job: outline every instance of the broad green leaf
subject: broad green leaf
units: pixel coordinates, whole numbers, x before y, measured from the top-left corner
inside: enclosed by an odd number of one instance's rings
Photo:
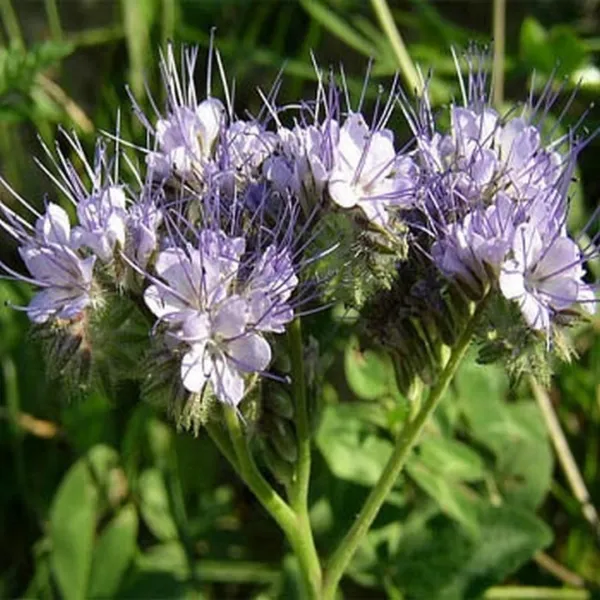
[[[317,436],[317,444],[325,459],[330,469],[336,477],[366,486],[372,486],[378,479],[388,458],[392,451],[392,443],[388,440],[378,436],[375,429],[360,421],[352,412],[352,405],[326,406]]]
[[[52,547],[51,558],[52,571],[62,597],[66,600],[83,600],[87,598],[88,582],[91,566],[93,545],[96,522],[97,493],[87,464],[82,460],[73,465],[62,481],[51,507],[49,535]]]
[[[468,360],[459,371],[455,379],[456,387],[456,400],[469,425],[469,433],[477,441],[492,451],[495,457],[495,476],[498,487],[506,499],[521,505],[533,508],[538,506],[548,492],[551,481],[553,459],[543,420],[535,403],[530,400],[509,404],[504,398],[508,389],[508,378],[499,365],[480,365]]]
[[[141,475],[139,481],[139,492],[141,497],[140,508],[142,516],[146,524],[155,536],[159,539],[165,541],[172,540],[177,538],[177,530],[176,525],[171,514],[171,508],[164,478],[158,469],[146,469]]]
[[[520,54],[521,58],[530,69],[532,68],[540,71],[544,73],[550,73],[555,66],[554,56],[551,48],[548,42],[548,33],[544,27],[533,17],[526,17],[523,21],[520,32]]]
[[[112,597],[116,594],[124,574],[133,558],[136,548],[136,541],[138,526],[138,519],[135,507],[131,503],[122,508],[119,512],[107,525],[97,541],[94,552],[89,587],[88,598],[107,598]]]
[[[116,597],[125,600],[155,598],[175,599],[197,597],[197,593],[190,595],[192,591],[189,587],[189,564],[183,547],[177,542],[169,542],[169,543],[153,546],[136,558],[134,570]]]
[[[139,556],[136,562],[136,567],[141,571],[147,572],[154,571],[164,571],[169,573],[180,579],[186,578],[189,574],[189,567],[184,548],[180,543],[174,541],[167,543],[153,546]]]
[[[347,381],[350,388],[359,398],[366,400],[373,400],[383,397],[389,393],[391,379],[394,375],[394,369],[391,359],[387,353],[370,349],[364,350],[360,349],[357,338],[353,337],[349,341],[344,352],[344,364]]]
[[[419,447],[418,461],[422,463],[430,469],[439,473],[447,479],[462,481],[473,481],[482,480],[485,476],[484,462],[480,455],[464,443],[450,439],[431,435],[424,438]]]
[[[573,71],[582,66],[586,59],[587,52],[583,41],[579,39],[576,33],[571,27],[564,25],[557,25],[551,28],[549,36],[549,44],[552,50],[558,75],[570,76]]]
[[[399,541],[397,556],[393,562],[394,580],[408,598],[434,598],[438,600],[467,600],[479,598],[487,588],[501,582],[552,541],[552,534],[548,527],[530,512],[505,505],[497,507],[481,503],[477,510],[478,533],[476,537],[467,535],[458,524],[439,516],[427,522],[423,528],[411,531]]]
[[[407,471],[413,480],[437,503],[443,512],[460,522],[471,535],[476,535],[478,530],[476,498],[473,492],[469,491],[466,487],[445,477],[442,473],[429,469],[426,465],[416,460],[411,460],[407,465]]]

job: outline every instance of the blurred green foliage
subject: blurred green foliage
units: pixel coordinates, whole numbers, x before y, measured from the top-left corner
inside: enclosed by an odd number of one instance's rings
[[[48,381],[39,347],[29,337],[26,317],[8,306],[27,304],[29,291],[22,286],[0,280],[0,540],[0,597],[55,598],[293,598],[299,595],[298,571],[281,535],[238,480],[207,437],[177,433],[164,416],[139,401],[136,386],[123,383],[110,397],[99,390],[68,404],[59,381]],[[371,98],[396,68],[390,45],[362,0],[335,0],[194,2],[183,0],[52,0],[12,3],[1,0],[0,97],[0,161],[3,175],[25,196],[41,205],[48,185],[29,157],[37,152],[35,132],[51,143],[59,123],[76,130],[89,147],[95,130],[114,130],[117,109],[121,109],[121,132],[143,140],[143,131],[130,113],[125,86],[147,107],[146,86],[160,103],[157,52],[169,39],[208,46],[212,26],[230,78],[235,78],[238,109],[256,110],[260,102],[254,88],[268,89],[281,67],[285,71],[281,101],[311,90],[315,77],[310,50],[323,65],[343,61],[351,91],[360,92],[366,61],[373,58]],[[480,367],[472,359],[465,364],[352,566],[344,588],[347,597],[392,598],[478,598],[494,585],[558,586],[565,582],[564,570],[596,595],[600,589],[600,539],[584,518],[555,460],[544,422],[525,380],[511,386],[500,367]],[[391,451],[393,438],[411,406],[398,390],[391,360],[385,353],[364,347],[333,310],[309,319],[308,331],[323,353],[322,391],[325,404],[317,434],[311,517],[320,551],[325,557],[351,522]],[[600,90],[598,2],[510,3],[507,28],[507,98],[523,99],[529,91],[529,73],[535,68],[534,90],[546,84],[552,72],[564,80],[563,97],[581,87],[562,117],[562,124],[573,122]],[[434,102],[445,103],[458,93],[449,46],[487,40],[492,9],[486,3],[409,1],[390,4],[414,60],[433,71],[431,86]],[[560,366],[550,394],[596,505],[600,505],[600,320],[573,333],[580,358],[573,364]],[[600,151],[597,141],[584,154],[575,214],[580,227],[597,202],[600,192],[595,163]],[[16,263],[14,246],[0,234],[0,259]],[[589,114],[588,129],[598,128],[600,112]],[[409,139],[397,121],[399,139]]]

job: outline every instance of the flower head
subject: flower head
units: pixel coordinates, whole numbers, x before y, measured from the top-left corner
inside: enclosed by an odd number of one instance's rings
[[[264,254],[247,259],[257,261],[250,270],[241,260],[246,252],[246,240],[242,237],[232,237],[219,230],[204,229],[198,235],[197,244],[170,248],[159,253],[155,266],[157,276],[144,295],[145,303],[158,318],[166,323],[168,333],[173,339],[183,343],[186,349],[181,365],[181,377],[186,390],[200,394],[209,383],[214,393],[221,402],[236,406],[244,396],[246,374],[264,371],[271,361],[271,348],[261,331],[283,331],[283,325],[294,316],[286,303],[297,284],[290,258],[283,249],[275,250],[273,246],[268,247]],[[249,270],[250,275],[244,278],[243,273]]]
[[[517,302],[525,320],[530,327],[537,330],[549,331],[553,316],[580,304],[591,312],[595,310],[594,293],[593,288],[583,280],[585,272],[582,265],[584,258],[577,244],[567,236],[552,228],[540,229],[535,224],[527,223],[517,227],[514,235],[511,256],[503,262],[499,279],[500,290],[506,298]]]
[[[7,207],[0,205],[4,218],[0,218],[0,226],[11,234],[20,244],[19,253],[30,275],[25,277],[1,262],[0,269],[9,277],[22,280],[35,285],[39,290],[25,309],[31,321],[40,324],[54,318],[69,320],[78,316],[92,301],[93,270],[96,256],[83,257],[71,246],[71,228],[67,213],[57,204],[49,203],[44,214],[38,216],[34,229]]]

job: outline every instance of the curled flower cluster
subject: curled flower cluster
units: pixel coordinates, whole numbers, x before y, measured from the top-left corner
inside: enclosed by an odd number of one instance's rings
[[[13,191],[13,195],[36,219],[34,226],[7,205],[1,204],[0,226],[17,241],[21,257],[30,275],[26,277],[6,263],[0,265],[6,276],[27,281],[40,289],[24,310],[36,324],[67,324],[87,319],[110,302],[127,297],[154,319],[152,331],[179,361],[179,379],[186,393],[199,401],[207,393],[226,404],[237,406],[248,390],[248,382],[269,368],[273,354],[274,335],[283,333],[301,305],[313,299],[299,290],[302,265],[307,264],[311,239],[310,214],[299,221],[296,198],[288,190],[276,189],[263,173],[263,164],[274,155],[280,140],[275,132],[266,131],[265,124],[255,119],[236,119],[227,96],[225,104],[212,96],[200,100],[192,83],[196,61],[196,50],[183,51],[184,70],[178,72],[171,46],[162,61],[163,79],[168,92],[167,112],[152,124],[134,104],[134,110],[151,133],[153,145],[143,151],[141,171],[121,149],[123,141],[116,135],[116,156],[109,158],[106,141],[98,141],[91,165],[76,137],[64,134],[69,147],[83,166],[84,176],[61,151],[44,148],[54,168],[41,167],[72,206],[76,221],[72,226],[68,212],[56,202],[48,202],[42,214]],[[136,186],[128,185],[118,166],[125,163]],[[151,371],[141,377],[155,377]]]
[[[468,80],[464,82],[457,64],[463,97],[463,106],[450,105],[450,129],[448,133],[439,132],[426,94],[418,114],[406,111],[415,136],[415,149],[410,153],[419,170],[422,185],[417,193],[420,211],[425,217],[430,236],[432,260],[446,276],[462,283],[470,296],[477,298],[494,285],[506,299],[517,303],[528,327],[551,334],[551,325],[563,314],[580,306],[592,313],[596,307],[593,287],[585,281],[584,263],[598,253],[594,239],[584,253],[567,233],[568,190],[577,156],[587,141],[577,141],[572,131],[558,139],[544,143],[541,133],[542,104],[525,106],[521,115],[503,117],[489,105],[485,74],[477,63],[477,56],[472,53],[467,55],[469,69]]]

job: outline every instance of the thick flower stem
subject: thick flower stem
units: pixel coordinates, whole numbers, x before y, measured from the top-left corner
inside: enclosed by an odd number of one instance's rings
[[[306,597],[310,600],[319,599],[320,569],[317,558],[316,566],[319,577],[316,576],[314,563],[315,557],[312,552],[313,545],[308,542],[306,527],[301,515],[297,515],[262,476],[252,456],[235,407],[225,407],[225,418],[237,459],[240,476],[246,484],[283,531],[300,563],[300,567],[305,579]]]
[[[473,307],[471,316],[456,344],[451,350],[446,363],[436,383],[431,390],[429,396],[413,419],[408,422],[398,438],[392,455],[388,461],[379,480],[369,495],[356,520],[331,557],[326,570],[322,596],[323,600],[332,600],[335,596],[336,590],[340,580],[355,552],[367,533],[396,481],[414,445],[418,439],[426,423],[446,391],[468,348],[486,302],[485,298]]]
[[[307,405],[306,384],[306,378],[304,362],[302,332],[300,319],[296,318],[290,325],[288,329],[288,337],[292,369],[292,388],[295,410],[295,424],[298,448],[298,457],[296,469],[296,476],[290,491],[290,501],[298,519],[302,541],[308,562],[307,566],[308,570],[305,574],[318,591],[321,586],[322,576],[320,564],[310,525],[308,504],[311,467],[311,432]]]

